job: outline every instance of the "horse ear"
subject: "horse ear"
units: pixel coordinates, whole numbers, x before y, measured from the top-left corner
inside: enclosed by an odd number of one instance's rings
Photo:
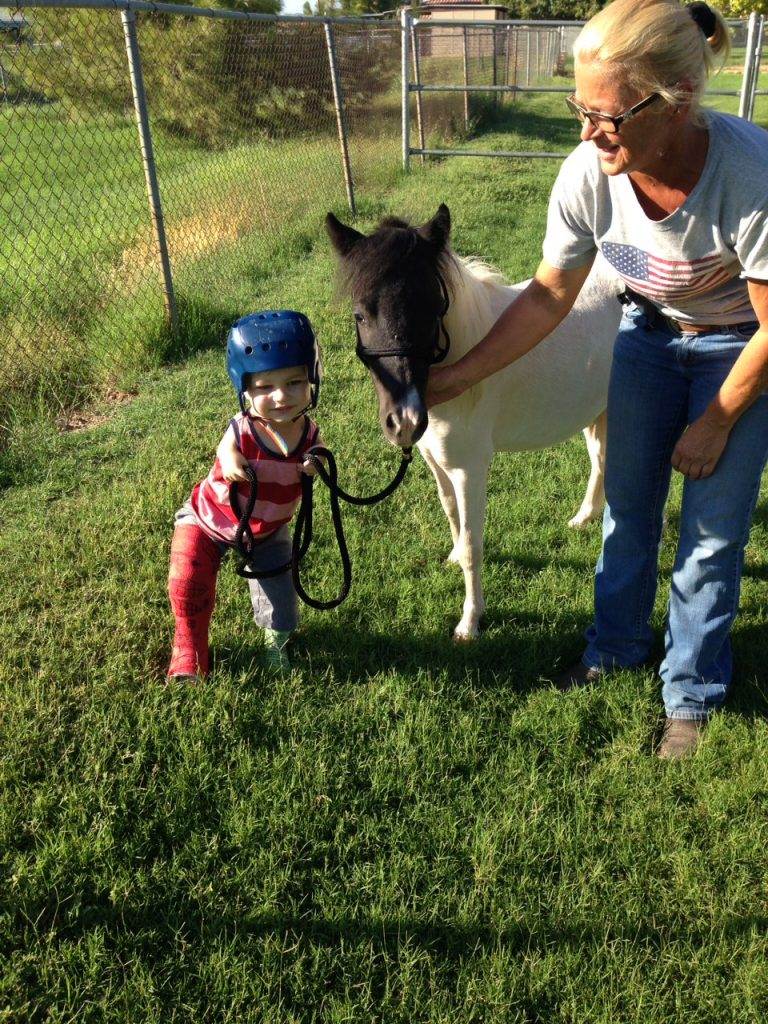
[[[435,216],[429,221],[418,228],[418,233],[429,242],[441,249],[445,247],[449,239],[451,226],[451,220],[449,208],[443,202],[439,207]]]
[[[325,221],[325,227],[334,248],[340,256],[346,257],[355,245],[366,236],[344,224],[337,219],[332,212],[328,212]]]

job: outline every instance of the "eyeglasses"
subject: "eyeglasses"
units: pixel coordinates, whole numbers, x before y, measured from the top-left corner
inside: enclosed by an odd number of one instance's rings
[[[577,103],[574,95],[566,97],[565,102],[572,114],[582,123],[586,120],[596,129],[615,134],[619,132],[621,124],[633,117],[660,97],[657,92],[652,94],[620,114],[613,116],[601,112],[587,110]]]

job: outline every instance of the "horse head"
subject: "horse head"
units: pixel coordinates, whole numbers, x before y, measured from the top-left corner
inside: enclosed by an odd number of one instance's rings
[[[386,218],[371,235],[367,236],[342,223],[330,212],[326,219],[326,228],[339,259],[343,283],[353,303],[357,334],[357,355],[370,371],[378,394],[381,425],[387,439],[399,447],[410,447],[423,435],[428,423],[425,396],[429,367],[447,355],[448,339],[442,321],[449,305],[445,278],[451,259],[447,246],[450,230],[450,212],[443,203],[433,218],[417,228],[397,218]]]

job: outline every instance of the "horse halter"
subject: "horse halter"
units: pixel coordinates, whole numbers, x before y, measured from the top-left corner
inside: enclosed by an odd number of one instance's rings
[[[359,328],[356,321],[355,326],[357,339],[356,352],[357,357],[367,366],[376,359],[387,357],[405,357],[425,360],[431,365],[442,362],[448,355],[450,348],[450,337],[444,322],[450,305],[448,290],[443,276],[437,271],[437,279],[439,283],[443,300],[443,307],[437,318],[431,353],[427,355],[415,352],[412,347],[402,346],[398,348],[391,347],[373,350],[362,345]]]

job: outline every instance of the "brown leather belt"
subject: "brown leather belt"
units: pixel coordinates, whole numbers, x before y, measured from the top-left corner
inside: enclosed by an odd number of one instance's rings
[[[698,334],[702,333],[721,333],[728,329],[723,325],[712,325],[690,324],[684,323],[661,313],[661,318],[666,321],[669,327],[674,331],[681,334],[688,333]],[[734,327],[739,325],[731,325]]]
[[[663,314],[660,309],[644,296],[626,287],[623,293],[618,296],[620,302],[624,305],[634,304],[642,310],[647,318],[649,326],[654,327],[662,323],[675,333],[684,334],[729,333],[737,329],[742,329],[754,326],[757,330],[757,321],[747,321],[743,323],[727,325],[719,324],[688,324]]]

